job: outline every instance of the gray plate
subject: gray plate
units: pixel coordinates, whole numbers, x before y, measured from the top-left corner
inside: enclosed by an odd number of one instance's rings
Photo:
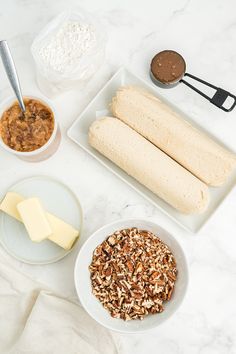
[[[11,186],[8,190],[18,193],[25,197],[39,197],[46,210],[70,224],[77,229],[81,231],[82,221],[82,212],[80,204],[77,198],[71,190],[59,181],[45,176],[38,176],[25,179]],[[47,264],[55,262],[66,256],[75,246],[78,241],[78,238],[70,251],[65,250],[49,240],[44,240],[40,243],[32,242],[23,224],[10,216],[0,211],[0,242],[7,252],[15,258],[26,263],[35,264]]]

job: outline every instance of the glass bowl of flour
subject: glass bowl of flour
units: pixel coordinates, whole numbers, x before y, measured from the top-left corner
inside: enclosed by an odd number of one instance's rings
[[[34,40],[31,47],[31,51],[36,65],[37,82],[40,89],[43,93],[50,97],[56,96],[64,91],[69,90],[77,86],[84,85],[89,79],[100,67],[104,61],[106,41],[106,37],[105,32],[98,21],[89,14],[81,10],[70,10],[62,13],[52,20],[38,35]]]

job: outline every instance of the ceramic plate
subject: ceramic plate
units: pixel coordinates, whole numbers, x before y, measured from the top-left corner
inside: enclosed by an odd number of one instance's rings
[[[20,194],[25,197],[39,197],[47,211],[62,219],[77,229],[81,231],[82,221],[82,213],[80,204],[77,198],[73,192],[61,182],[57,180],[43,176],[38,176],[25,179],[9,187],[7,191],[12,191]],[[17,259],[30,264],[46,264],[56,262],[68,254],[71,250],[67,251],[48,240],[44,240],[40,243],[36,243],[31,241],[23,224],[15,219],[0,211],[0,242],[7,252]],[[72,248],[73,249],[78,240],[78,238]]]
[[[125,85],[137,85],[149,91],[158,97],[167,104],[174,110],[180,113],[182,117],[188,121],[193,125],[197,126],[198,125],[175,106],[161,96],[154,86],[150,85],[143,80],[137,77],[127,70],[122,67],[106,84],[72,125],[68,132],[68,136],[75,142],[120,178],[128,184],[157,207],[183,227],[192,232],[197,232],[207,221],[236,183],[236,169],[229,179],[223,186],[216,188],[210,188],[210,196],[211,200],[207,210],[203,214],[197,215],[186,215],[182,214],[169,205],[149,190],[127,174],[112,162],[103,156],[88,144],[88,131],[91,124],[95,119],[105,115],[110,115],[108,109],[112,98],[115,94],[118,88]],[[212,138],[225,146],[226,145],[211,136],[210,132],[205,132]],[[199,129],[203,130],[200,126]]]
[[[104,226],[91,235],[87,241],[83,245],[78,255],[75,266],[74,275],[74,279],[77,293],[81,303],[87,312],[100,324],[109,329],[124,333],[134,333],[147,331],[158,326],[171,317],[181,304],[187,290],[188,282],[188,265],[183,251],[177,240],[165,230],[155,223],[147,220],[133,219],[128,219],[124,220],[120,220]],[[165,309],[162,313],[148,316],[141,321],[140,320],[124,321],[120,319],[112,318],[107,310],[106,310],[92,293],[90,273],[88,268],[91,262],[94,249],[106,239],[109,235],[118,230],[133,227],[137,227],[141,229],[148,230],[152,232],[162,239],[170,248],[176,260],[178,271],[178,275],[171,301],[165,303],[164,307]]]

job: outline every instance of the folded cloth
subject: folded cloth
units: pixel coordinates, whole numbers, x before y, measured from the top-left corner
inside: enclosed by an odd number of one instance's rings
[[[54,294],[50,290],[19,272],[1,260],[0,261],[0,354],[78,354],[114,354],[118,352],[115,342],[110,332],[99,325],[92,319],[86,313],[79,304],[68,300]]]

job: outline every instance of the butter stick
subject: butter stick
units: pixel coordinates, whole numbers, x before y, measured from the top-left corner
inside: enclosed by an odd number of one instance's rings
[[[18,194],[13,192],[8,192],[5,196],[1,202],[0,206],[0,210],[6,213],[19,221],[21,221],[21,218],[16,206],[16,205],[24,200],[24,198]]]
[[[67,250],[71,249],[76,239],[79,235],[79,231],[59,218],[51,214],[47,213],[47,216],[52,229],[52,234],[47,238],[57,244],[61,247]]]

